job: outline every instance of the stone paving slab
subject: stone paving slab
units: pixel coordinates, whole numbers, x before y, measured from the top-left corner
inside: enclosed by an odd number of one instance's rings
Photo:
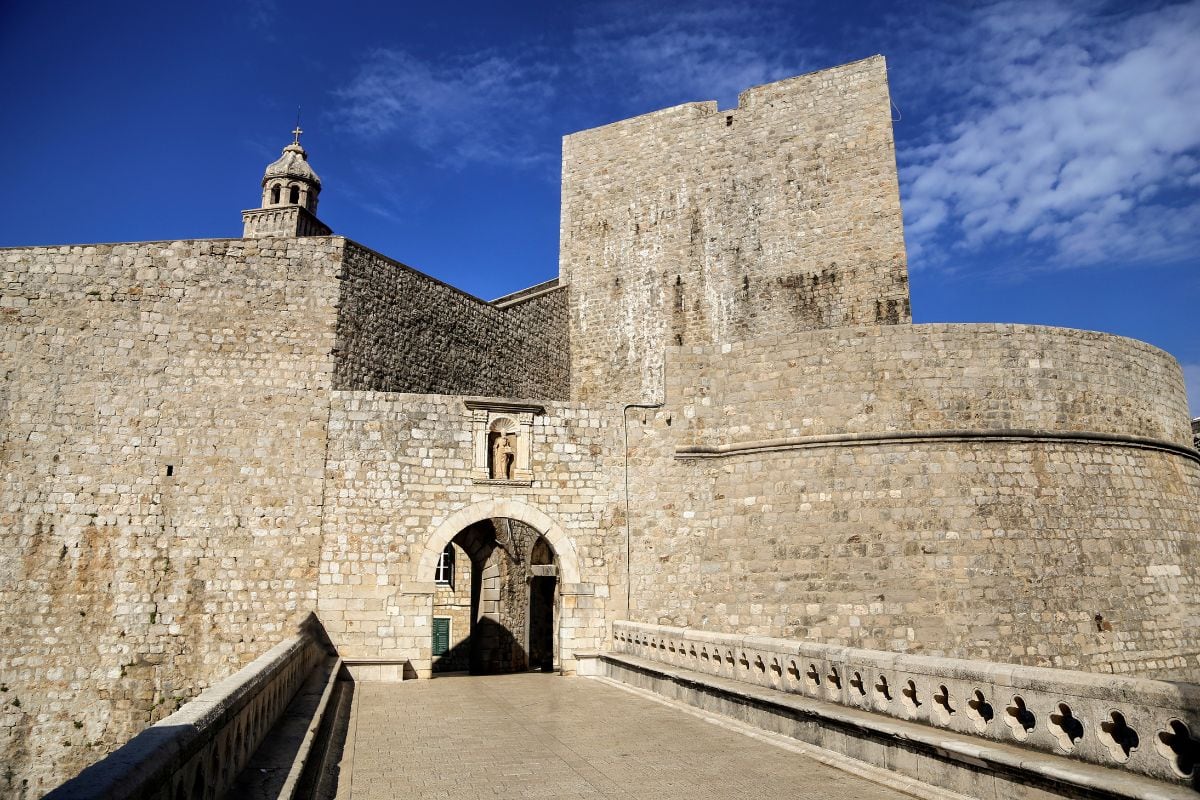
[[[834,800],[899,800],[911,796],[666,705],[593,680],[537,674],[478,677],[449,677],[392,684],[360,683],[356,685],[339,797],[357,800],[470,800],[488,798],[591,800],[598,798],[664,798],[728,797],[815,798]]]

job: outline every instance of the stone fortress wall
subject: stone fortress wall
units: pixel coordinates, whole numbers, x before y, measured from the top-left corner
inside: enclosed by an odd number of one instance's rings
[[[1187,439],[1184,387],[1178,365],[1168,355],[1137,341],[1095,333],[1029,326],[901,325],[808,332],[719,346],[672,349],[667,356],[667,404],[634,420],[632,484],[633,619],[654,623],[1030,665],[1148,674],[1172,680],[1200,680],[1200,585],[1195,564],[1200,517],[1200,464]]]
[[[621,541],[613,534],[623,454],[613,409],[549,402],[533,422],[531,447],[533,480],[525,484],[475,478],[471,415],[459,396],[339,391],[334,393],[326,467],[325,518],[317,612],[345,660],[408,662],[419,675],[428,675],[432,667],[430,629],[434,595],[433,568],[437,556],[453,536],[474,522],[501,517],[518,519],[548,536],[563,569],[559,577],[564,606],[560,642],[569,662],[572,651],[597,647],[603,639],[611,585],[620,581]]]
[[[630,522],[632,620],[1020,663],[1156,673],[1168,679],[1200,678],[1200,577],[1195,566],[1200,478],[1186,429],[1187,409],[1179,367],[1172,358],[1147,345],[1101,334],[1024,326],[911,325],[884,63],[875,58],[744,92],[736,110],[720,113],[712,103],[682,106],[570,136],[564,142],[561,280],[570,289],[573,397],[664,404],[662,409],[633,411]]]
[[[772,333],[911,320],[906,263],[885,64],[879,56],[745,91],[736,109],[720,111],[713,102],[684,105],[567,136],[563,144],[560,281],[570,286],[573,398],[635,401],[661,394],[661,357],[666,346],[741,341]]]
[[[334,383],[337,389],[495,396],[518,398],[566,399],[569,391],[569,360],[565,289],[551,290],[498,308],[356,244],[347,241],[342,266]]]
[[[851,435],[864,437],[902,433],[962,431],[1030,431],[1130,436],[1187,448],[1190,443],[1186,396],[1179,365],[1169,354],[1139,341],[1100,333],[1039,326],[992,324],[922,324],[847,328],[782,335],[726,344],[673,350],[670,358],[682,374],[669,376],[679,393],[689,438],[696,446],[745,447],[755,442],[790,437]]]
[[[1005,661],[1200,680],[1199,481],[1177,364],[1154,348],[1117,337],[1023,326],[911,325],[885,72],[878,58],[747,91],[735,111],[697,103],[574,135],[564,141],[561,279],[488,305],[340,237],[196,241],[3,250],[3,470],[0,600],[9,611],[0,628],[0,762],[35,791],[52,785],[281,640],[314,607],[343,659],[430,674],[434,563],[455,534],[482,520],[512,518],[547,537],[558,562],[560,664],[569,672],[576,652],[608,646],[615,619]],[[480,402],[528,416],[529,476],[498,481],[479,471]]]
[[[3,381],[1,385],[3,497],[0,516],[0,677],[5,685],[0,713],[0,759],[13,778],[0,776],[0,794],[16,796],[22,779],[44,791],[285,638],[316,602],[324,456],[337,296],[336,243],[328,238],[167,242],[0,250]]]
[[[387,382],[447,391],[566,396],[566,352],[554,344],[566,336],[564,290],[552,290],[496,308],[339,237],[157,242],[1,249],[4,383],[0,385],[4,482],[0,537],[0,704],[0,761],[13,772],[0,774],[0,792],[52,786],[276,644],[317,604],[326,511],[328,437],[344,430],[339,388]],[[384,327],[404,335],[386,339]],[[380,635],[376,654],[390,642]]]

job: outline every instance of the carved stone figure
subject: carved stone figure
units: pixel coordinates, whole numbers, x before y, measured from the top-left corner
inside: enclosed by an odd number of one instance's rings
[[[491,478],[495,480],[511,480],[514,457],[514,450],[508,435],[499,434],[493,443],[492,450]]]

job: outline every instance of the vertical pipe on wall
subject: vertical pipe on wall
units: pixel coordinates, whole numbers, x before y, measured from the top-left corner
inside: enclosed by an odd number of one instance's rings
[[[631,606],[631,542],[630,513],[631,509],[629,487],[629,454],[628,431],[628,410],[633,409],[659,409],[665,404],[661,402],[654,404],[628,404],[623,407],[624,459],[625,528],[625,537],[626,607],[626,618],[630,618]]]

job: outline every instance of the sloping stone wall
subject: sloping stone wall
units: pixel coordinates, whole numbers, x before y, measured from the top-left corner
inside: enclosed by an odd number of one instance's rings
[[[567,348],[566,289],[559,289],[500,309],[353,243],[345,242],[334,381],[338,389],[493,396],[538,399],[564,399],[568,396],[569,352]]]

